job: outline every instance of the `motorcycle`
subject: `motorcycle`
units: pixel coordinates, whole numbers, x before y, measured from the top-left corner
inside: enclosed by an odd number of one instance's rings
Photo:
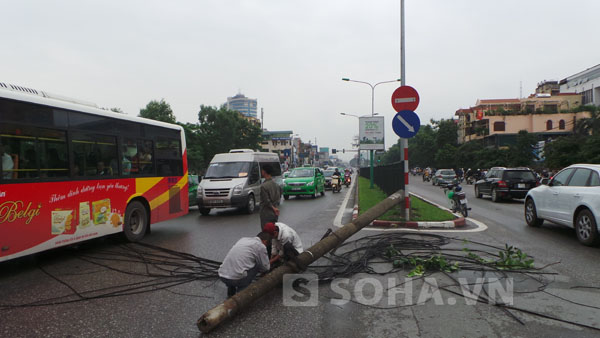
[[[476,180],[474,176],[472,175],[467,177],[466,178],[466,183],[469,184],[473,184]]]
[[[428,173],[426,172],[424,173],[422,178],[424,182],[429,182],[431,179],[431,175]]]
[[[465,217],[468,217],[468,211],[472,208],[468,208],[466,195],[464,191],[462,191],[462,187],[458,184],[449,184],[444,186],[444,192],[449,199],[452,212],[456,213],[459,212]]]
[[[342,191],[341,190],[341,186],[340,177],[338,176],[332,176],[331,183],[332,191],[333,193]]]
[[[349,187],[351,183],[351,177],[348,175],[346,175],[345,178],[345,182],[344,182],[347,188],[348,187]]]

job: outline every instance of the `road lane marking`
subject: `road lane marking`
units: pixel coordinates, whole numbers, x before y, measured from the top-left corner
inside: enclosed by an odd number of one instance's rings
[[[344,213],[347,203],[353,190],[354,186],[357,176],[353,175],[352,174],[352,179],[351,184],[342,203],[334,220],[333,225],[338,228],[343,226],[341,223],[342,217]]]

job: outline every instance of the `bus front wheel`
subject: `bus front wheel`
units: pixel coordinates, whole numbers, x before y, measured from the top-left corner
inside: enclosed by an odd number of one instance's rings
[[[142,203],[138,201],[132,201],[127,207],[125,214],[125,218],[123,228],[123,233],[125,237],[128,241],[135,242],[141,240],[144,236],[148,228],[149,224],[149,219],[148,214],[146,209]]]

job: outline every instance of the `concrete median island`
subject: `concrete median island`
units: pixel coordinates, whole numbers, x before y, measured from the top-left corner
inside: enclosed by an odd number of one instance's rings
[[[411,194],[410,204],[411,206],[409,221],[405,220],[404,213],[404,205],[398,205],[388,211],[377,220],[373,221],[371,227],[397,228],[438,228],[445,229],[465,226],[466,222],[464,218],[453,214],[447,209],[415,195]],[[369,180],[359,176],[357,191],[357,203],[353,217],[357,217],[371,207],[387,197],[387,195],[380,188],[376,186],[371,190],[369,186]]]

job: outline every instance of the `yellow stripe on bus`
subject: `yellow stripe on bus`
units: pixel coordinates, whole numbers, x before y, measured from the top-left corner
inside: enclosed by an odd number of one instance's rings
[[[151,178],[136,178],[136,194],[144,194],[162,180],[164,178],[158,177],[153,177]]]
[[[169,201],[169,190],[167,190],[149,203],[150,205],[151,210],[153,210],[159,206]],[[187,182],[188,178],[187,174],[180,179],[176,184],[180,189],[180,191],[181,191]],[[187,191],[185,192],[181,192],[183,193],[187,193]]]

